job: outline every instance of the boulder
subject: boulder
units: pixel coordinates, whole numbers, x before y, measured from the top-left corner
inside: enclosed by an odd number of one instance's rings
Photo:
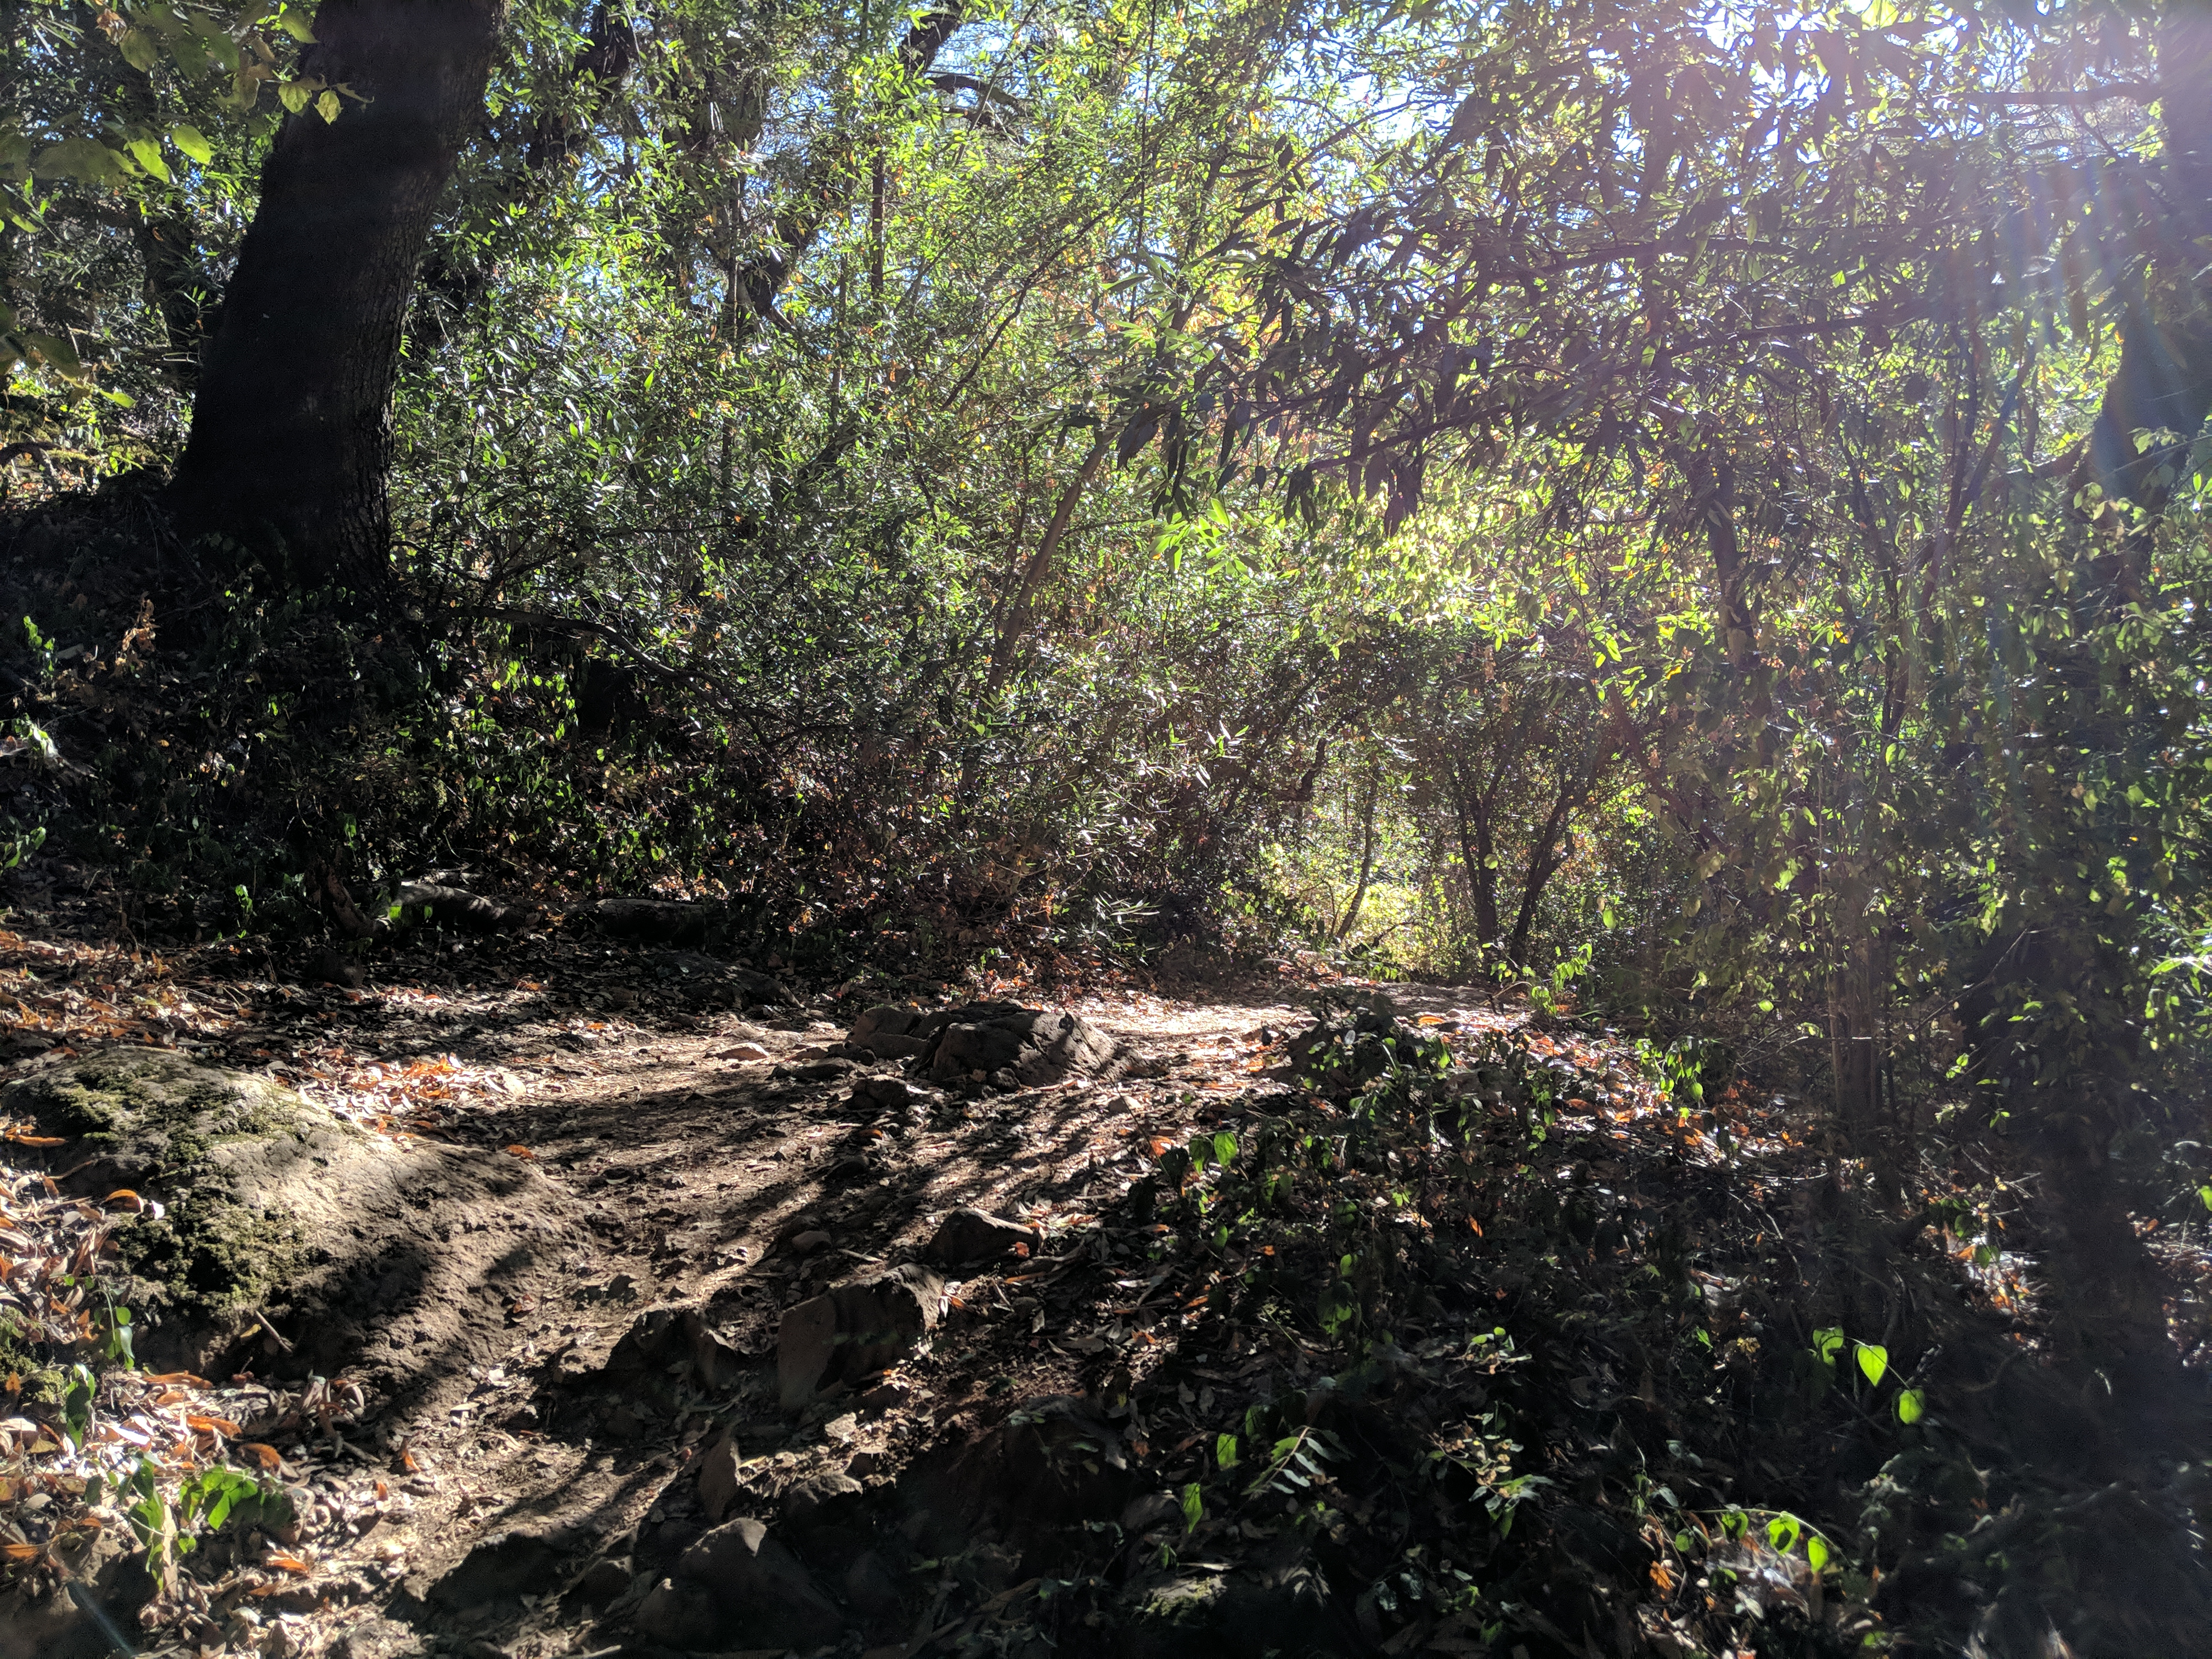
[[[424,1599],[431,1605],[453,1613],[491,1607],[526,1593],[536,1594],[552,1588],[562,1576],[562,1559],[577,1540],[563,1528],[547,1532],[516,1530],[495,1534],[476,1543],[463,1560],[432,1585]]]
[[[929,1255],[939,1262],[948,1264],[996,1259],[1034,1249],[1041,1243],[1042,1233],[1035,1227],[992,1215],[976,1207],[963,1207],[948,1213],[938,1226],[929,1246]]]
[[[1005,1073],[1006,1084],[1036,1088],[1075,1077],[1115,1075],[1127,1058],[1115,1042],[1068,1012],[1031,1008],[1014,1004],[990,1002],[967,1005],[927,1017],[915,1030],[925,1041],[914,1062],[915,1069],[935,1083],[956,1083],[978,1075],[988,1079]]]
[[[1115,1659],[1328,1659],[1369,1651],[1352,1616],[1310,1555],[1294,1540],[1287,1540],[1261,1560],[1242,1562],[1229,1575],[1173,1573],[1137,1578],[1124,1589],[1117,1619]]]
[[[726,1522],[705,1534],[683,1553],[672,1576],[651,1590],[640,1606],[634,1622],[640,1633],[673,1648],[710,1651],[785,1647],[809,1650],[836,1643],[845,1626],[842,1613],[793,1553],[769,1535],[764,1522],[744,1517]]]
[[[696,1479],[698,1500],[702,1510],[710,1522],[718,1523],[726,1518],[744,1490],[742,1449],[732,1431],[726,1428],[713,1441],[700,1460]]]
[[[787,1309],[780,1325],[777,1346],[778,1389],[784,1410],[800,1409],[823,1389],[860,1377],[896,1363],[939,1321],[943,1297],[943,1283],[927,1269],[912,1265],[838,1287]]]
[[[41,1133],[67,1139],[47,1156],[67,1191],[96,1198],[125,1187],[156,1203],[114,1221],[120,1301],[133,1308],[138,1358],[162,1367],[225,1376],[247,1358],[284,1375],[334,1372],[357,1364],[372,1328],[431,1346],[445,1362],[489,1359],[500,1331],[496,1309],[524,1291],[540,1253],[557,1250],[573,1206],[531,1163],[493,1152],[371,1134],[264,1075],[213,1068],[175,1052],[120,1045],[47,1059],[0,1091],[0,1115],[33,1120]]]
[[[913,1034],[924,1016],[912,1006],[881,1005],[864,1011],[849,1032],[847,1042],[854,1048],[866,1048],[883,1060],[903,1058],[921,1052],[926,1045],[924,1039]]]

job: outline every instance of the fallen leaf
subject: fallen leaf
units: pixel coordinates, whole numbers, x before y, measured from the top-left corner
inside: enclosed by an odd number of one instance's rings
[[[507,1153],[526,1159],[534,1158],[534,1152],[522,1144],[507,1145],[503,1150]]]
[[[306,1576],[312,1574],[313,1568],[306,1561],[296,1556],[279,1552],[272,1552],[266,1559],[266,1564],[296,1575]]]
[[[281,1455],[274,1447],[261,1443],[243,1443],[238,1449],[252,1455],[264,1469],[275,1470],[282,1464]]]
[[[185,1420],[188,1426],[198,1432],[210,1434],[219,1434],[235,1438],[241,1431],[240,1426],[235,1422],[227,1419],[187,1414]]]

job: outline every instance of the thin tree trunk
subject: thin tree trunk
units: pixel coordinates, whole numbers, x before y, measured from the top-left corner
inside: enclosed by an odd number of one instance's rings
[[[436,204],[483,97],[505,6],[500,0],[327,0],[315,17],[319,40],[301,68],[368,100],[344,100],[334,122],[309,109],[285,119],[263,173],[260,201],[204,356],[189,441],[173,495],[179,521],[187,533],[226,532],[248,543],[295,585],[332,582],[364,595],[388,580],[390,408],[406,309]]]
[[[1063,488],[1035,551],[1025,565],[996,639],[987,672],[986,696],[994,696],[1000,690],[1016,662],[1019,646],[1027,633],[1036,598],[1050,576],[1060,546],[1070,526],[1077,505],[1095,478],[1109,449],[1108,439],[1103,434],[1097,439],[1072,480]]]
[[[1340,944],[1348,937],[1360,913],[1371,875],[1376,842],[1376,817],[1379,790],[1379,768],[1370,769],[1363,811],[1364,842],[1360,868],[1355,889],[1335,932],[1335,940]]]

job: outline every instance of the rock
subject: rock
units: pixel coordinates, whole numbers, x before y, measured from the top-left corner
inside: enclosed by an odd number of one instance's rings
[[[862,1616],[872,1631],[880,1633],[899,1624],[903,1607],[898,1581],[878,1553],[870,1549],[855,1558],[844,1574],[842,1585],[847,1602]]]
[[[605,931],[617,937],[674,945],[696,945],[705,940],[710,929],[725,916],[722,906],[635,897],[615,897],[599,900],[588,912]]]
[[[927,1044],[915,1060],[915,1068],[934,1083],[963,1081],[974,1073],[1006,1073],[1012,1084],[1032,1088],[1059,1082],[1073,1075],[1113,1075],[1127,1058],[1118,1044],[1068,1012],[1035,1009],[1006,1002],[967,1005],[926,1018],[915,1029]]]
[[[325,945],[310,951],[301,963],[300,975],[304,982],[339,984],[353,989],[360,989],[366,981],[366,973],[361,963],[337,949]]]
[[[550,1588],[560,1575],[561,1559],[572,1540],[566,1535],[513,1531],[496,1534],[477,1543],[463,1560],[431,1586],[424,1599],[432,1605],[449,1612],[465,1611]]]
[[[591,1565],[563,1598],[564,1606],[579,1613],[585,1608],[604,1611],[631,1589],[635,1576],[628,1560],[604,1557]]]
[[[897,1109],[921,1097],[907,1082],[896,1077],[860,1077],[854,1079],[853,1091],[855,1103],[886,1110]]]
[[[685,1551],[671,1576],[647,1595],[634,1620],[639,1632],[674,1648],[708,1651],[776,1647],[810,1649],[836,1643],[844,1627],[843,1617],[795,1556],[771,1536],[763,1522],[748,1517],[730,1522],[712,1530]]]
[[[335,1374],[359,1360],[368,1334],[404,1316],[410,1330],[456,1359],[488,1358],[495,1336],[479,1314],[480,1297],[519,1296],[538,1254],[556,1243],[574,1211],[566,1195],[527,1161],[425,1139],[397,1140],[366,1133],[263,1075],[204,1066],[179,1053],[121,1045],[47,1058],[0,1091],[0,1115],[34,1120],[41,1132],[69,1139],[52,1156],[66,1191],[96,1197],[127,1187],[164,1206],[117,1219],[114,1242],[141,1361],[226,1376],[252,1346],[264,1375]],[[261,1323],[265,1316],[291,1346],[269,1343]]]
[[[864,1493],[862,1484],[846,1473],[833,1471],[815,1475],[795,1484],[782,1496],[783,1516],[793,1527],[805,1528],[843,1520]]]
[[[773,1057],[767,1049],[757,1043],[749,1042],[738,1042],[718,1053],[713,1057],[722,1060],[755,1062],[769,1060]]]
[[[675,1385],[686,1378],[705,1391],[716,1392],[736,1385],[744,1364],[737,1352],[716,1334],[696,1310],[655,1309],[638,1316],[591,1381],[592,1385],[619,1395],[627,1402],[668,1410],[678,1404]]]
[[[969,1519],[1018,1527],[1109,1520],[1120,1516],[1129,1499],[1133,1474],[1121,1434],[1095,1401],[1074,1396],[1042,1396],[1019,1403],[1000,1425],[977,1438],[957,1457],[948,1474],[950,1485]]]
[[[1240,1565],[1229,1575],[1139,1578],[1122,1593],[1115,1659],[1263,1659],[1271,1655],[1293,1655],[1323,1659],[1368,1651],[1354,1622],[1312,1559],[1294,1540],[1285,1540],[1273,1557]]]
[[[770,1076],[778,1079],[817,1082],[835,1082],[849,1076],[858,1069],[857,1062],[844,1059],[825,1058],[811,1061],[781,1064],[774,1067]]]
[[[881,1059],[903,1058],[921,1052],[926,1045],[923,1038],[914,1035],[914,1029],[923,1018],[919,1010],[910,1006],[883,1005],[866,1010],[851,1029],[847,1040],[850,1048],[867,1049]]]
[[[1164,1491],[1138,1495],[1125,1506],[1120,1518],[1120,1523],[1124,1532],[1133,1536],[1179,1513],[1180,1505],[1173,1494]]]
[[[402,884],[393,901],[397,914],[380,918],[377,925],[380,934],[427,924],[482,933],[522,932],[535,927],[542,919],[542,913],[532,907],[505,905],[452,886],[426,882],[412,882]]]
[[[799,1234],[791,1240],[791,1247],[795,1253],[802,1256],[809,1255],[833,1243],[833,1236],[825,1231],[813,1230]]]
[[[943,1297],[942,1281],[927,1269],[909,1265],[876,1277],[839,1286],[787,1310],[779,1329],[777,1352],[779,1394],[785,1411],[799,1410],[823,1388],[858,1378],[896,1363],[939,1321]]]
[[[945,1264],[996,1259],[1037,1249],[1042,1236],[1036,1227],[994,1216],[975,1207],[963,1207],[949,1212],[938,1225],[928,1249],[933,1258]]]
[[[697,1478],[697,1497],[702,1511],[710,1522],[719,1523],[726,1517],[744,1490],[742,1450],[732,1431],[726,1428],[714,1441],[701,1458]]]

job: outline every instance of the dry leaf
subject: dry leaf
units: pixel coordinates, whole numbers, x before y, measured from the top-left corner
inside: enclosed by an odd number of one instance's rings
[[[240,1426],[235,1422],[227,1419],[187,1414],[185,1420],[188,1426],[200,1433],[222,1435],[234,1437],[241,1432]]]
[[[266,1564],[296,1575],[306,1576],[312,1574],[313,1569],[309,1563],[296,1556],[279,1552],[272,1552],[266,1559]]]
[[[507,1146],[503,1150],[507,1153],[523,1158],[534,1158],[534,1152],[526,1146],[519,1144]]]
[[[281,1465],[282,1456],[274,1447],[261,1443],[242,1443],[238,1449],[252,1455],[264,1469],[274,1470]]]
[[[11,1541],[0,1546],[0,1553],[3,1553],[9,1559],[19,1561],[31,1561],[38,1559],[40,1553],[38,1547],[32,1544]]]

